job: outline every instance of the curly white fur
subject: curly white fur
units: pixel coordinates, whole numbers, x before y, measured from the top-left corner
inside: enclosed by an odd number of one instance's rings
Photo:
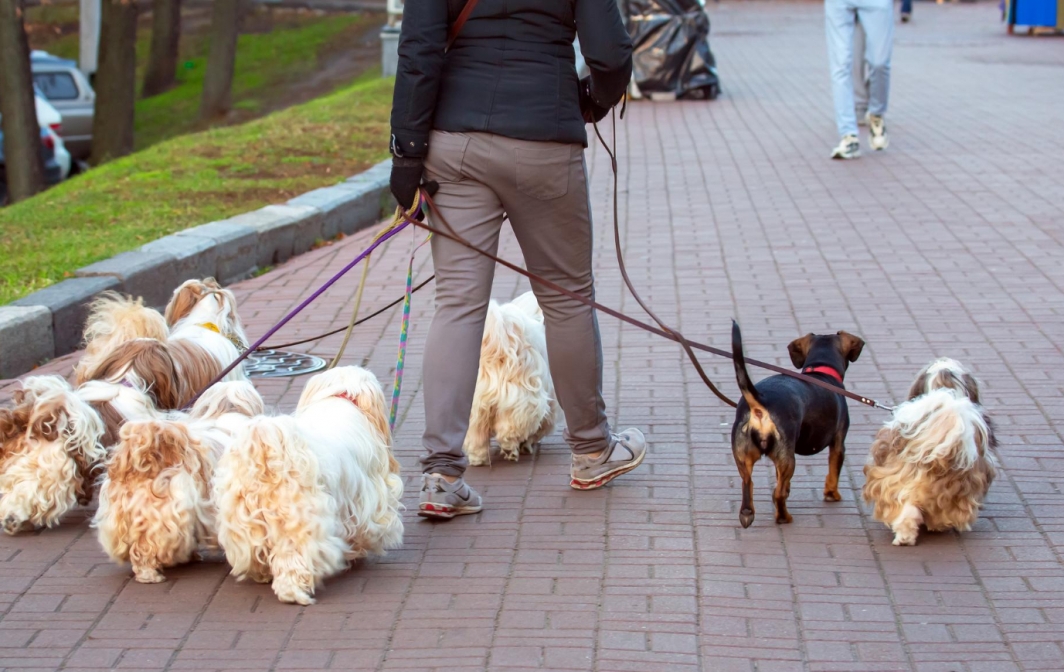
[[[404,529],[400,515],[403,486],[398,463],[391,454],[386,402],[380,384],[370,372],[357,367],[341,367],[315,376],[308,382],[293,416],[256,418],[235,437],[232,447],[221,457],[213,484],[218,515],[218,539],[238,580],[271,581],[280,601],[311,604],[316,587],[327,577],[343,570],[349,561],[400,546]]]
[[[58,523],[61,517],[79,502],[91,497],[93,470],[104,458],[105,450],[100,441],[105,431],[104,423],[94,409],[76,395],[65,381],[57,377],[29,382],[27,388],[37,390],[28,419],[28,424],[20,449],[6,461],[5,470],[0,476],[0,515],[5,533],[14,534],[28,526],[51,527]]]
[[[120,344],[137,338],[150,338],[165,341],[170,331],[163,316],[160,312],[144,306],[141,298],[134,299],[108,290],[100,294],[90,305],[84,333],[85,352],[75,367],[75,376],[78,384],[85,382],[104,357]]]
[[[482,341],[479,371],[469,425],[463,448],[472,466],[484,465],[490,462],[490,438],[495,435],[503,458],[517,461],[520,451],[531,453],[537,444],[554,430],[558,408],[548,364],[542,313],[532,292],[528,292],[509,303],[500,305],[494,301],[490,302]]]
[[[101,483],[99,506],[93,522],[102,549],[116,562],[130,562],[137,582],[156,583],[166,580],[161,569],[189,561],[196,549],[216,547],[215,515],[210,488],[217,460],[232,442],[233,435],[249,423],[252,416],[263,412],[262,398],[248,382],[229,382],[216,385],[201,397],[187,419],[154,420],[128,423],[122,427],[121,440],[108,461],[107,472]]]
[[[977,518],[979,509],[996,474],[997,462],[992,452],[995,445],[993,429],[982,408],[968,396],[979,397],[973,377],[953,360],[941,360],[923,370],[912,387],[915,397],[897,407],[892,418],[878,433],[865,468],[866,482],[863,492],[864,499],[873,505],[873,517],[889,526],[895,534],[894,545],[915,545],[921,524],[933,531],[951,529],[968,531]]]
[[[231,338],[246,346],[248,342],[242,323],[237,312],[236,299],[232,291],[222,288],[213,278],[202,280],[189,280],[176,289],[166,312],[166,317],[171,326],[169,341],[172,345],[187,345],[199,350],[223,368],[231,364],[239,355],[240,351]],[[225,380],[248,380],[242,365],[237,367],[226,376]],[[182,371],[190,365],[175,355],[175,363],[178,367],[178,374],[188,378],[191,372]]]

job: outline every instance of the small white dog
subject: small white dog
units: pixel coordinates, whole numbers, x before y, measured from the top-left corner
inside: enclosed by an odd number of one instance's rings
[[[271,581],[275,593],[282,602],[311,604],[316,587],[326,578],[345,569],[349,561],[397,547],[402,543],[403,525],[400,514],[403,487],[398,463],[392,455],[387,405],[382,388],[372,373],[357,367],[340,367],[311,377],[292,416],[258,417],[239,433],[219,462],[213,486],[218,518],[218,539],[238,580]]]
[[[232,441],[232,434],[264,411],[262,399],[249,382],[218,383],[203,395],[187,418],[130,422],[122,426],[119,443],[110,456],[100,490],[99,506],[93,521],[101,545],[110,558],[119,563],[130,562],[137,581],[145,584],[166,581],[161,569],[188,562],[197,550],[216,546],[215,518],[210,488],[217,460]]]
[[[246,346],[246,336],[237,312],[235,297],[231,291],[222,288],[212,279],[188,280],[178,288],[165,311],[165,318],[171,329],[167,338],[137,337],[113,345],[80,366],[79,379],[129,384],[147,389],[159,409],[181,409],[237,358]],[[225,377],[225,381],[247,381],[243,366],[238,366]]]
[[[85,352],[75,367],[75,383],[79,385],[89,380],[103,359],[122,343],[139,338],[150,338],[165,342],[170,331],[162,314],[143,305],[143,300],[121,295],[115,292],[108,291],[100,294],[90,305],[84,333]]]
[[[95,466],[102,461],[106,451],[100,442],[105,430],[103,421],[91,406],[77,396],[65,380],[57,376],[39,377],[30,383],[30,389],[36,390],[24,432],[13,452],[5,458],[4,470],[0,477],[0,517],[5,533],[14,534],[28,527],[53,527],[64,514],[78,503],[91,500]]]
[[[110,446],[117,442],[120,426],[129,420],[159,417],[152,400],[144,389],[92,380],[74,391],[63,378],[56,376],[36,376],[23,380],[22,403],[12,410],[14,420],[24,424],[19,435],[6,442],[0,484],[0,516],[5,532],[14,534],[28,527],[52,527],[68,511],[78,504],[85,505],[92,501],[98,474]]]
[[[966,532],[977,519],[980,507],[996,474],[997,464],[993,451],[996,446],[992,424],[979,404],[979,389],[974,377],[953,359],[941,359],[922,369],[910,391],[910,399],[897,407],[892,418],[876,435],[865,470],[866,482],[863,491],[864,499],[873,505],[874,518],[888,525],[894,533],[893,545],[915,545],[921,523],[930,531],[953,529]]]
[[[482,343],[479,370],[469,426],[463,447],[471,465],[478,466],[490,463],[490,438],[495,435],[503,459],[517,461],[520,452],[531,453],[536,445],[554,430],[558,408],[548,364],[543,315],[531,290],[505,305],[490,301]]]

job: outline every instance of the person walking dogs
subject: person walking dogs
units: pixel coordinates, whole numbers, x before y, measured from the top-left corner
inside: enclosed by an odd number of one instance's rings
[[[890,81],[890,66],[893,38],[893,0],[825,0],[826,33],[837,129],[841,139],[839,145],[834,148],[831,155],[835,159],[851,159],[860,156],[860,146],[855,109],[853,74],[855,56],[853,48],[855,21],[859,21],[864,32],[866,45],[864,57],[868,70],[868,119],[870,145],[875,150],[887,149],[888,143],[884,118],[887,107]]]
[[[592,225],[584,160],[587,122],[602,119],[623,96],[632,71],[632,46],[615,0],[579,0],[545,3],[540,0],[478,0],[448,50],[448,36],[466,5],[464,0],[407,0],[404,8],[391,120],[393,162],[390,187],[400,206],[411,207],[419,185],[431,192],[442,217],[460,235],[482,250],[496,253],[503,219],[509,218],[529,271],[589,298],[594,297]],[[494,262],[437,235],[430,242],[436,275],[435,309],[424,353],[423,384],[426,416],[419,515],[440,520],[481,511],[482,497],[462,479],[468,462],[462,450],[475,391],[482,336],[495,268]],[[544,316],[550,369],[567,426],[565,437],[572,451],[571,486],[577,489],[596,489],[641,464],[647,444],[639,429],[611,432],[601,391],[603,355],[595,310],[532,282]],[[580,81],[575,71],[573,43],[577,36],[591,76]]]

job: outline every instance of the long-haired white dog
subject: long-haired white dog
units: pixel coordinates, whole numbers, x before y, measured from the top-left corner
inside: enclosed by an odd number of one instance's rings
[[[463,447],[471,466],[485,465],[490,462],[490,438],[495,435],[503,458],[516,461],[520,452],[531,453],[536,445],[554,430],[558,408],[548,364],[545,333],[542,313],[533,293],[527,292],[511,302],[502,304],[490,301],[482,341],[479,369],[469,426]]]
[[[97,370],[102,360],[121,344],[139,338],[148,338],[164,341],[168,338],[169,328],[162,314],[156,310],[144,306],[141,298],[134,299],[111,291],[106,291],[97,296],[90,305],[84,333],[85,352],[75,367],[75,383],[79,385],[91,379],[93,372]]]
[[[183,407],[235,360],[246,345],[247,338],[237,312],[235,296],[209,278],[205,280],[189,280],[176,289],[165,311],[165,320],[170,329],[168,336],[160,339],[154,336],[142,336],[113,344],[88,360],[79,372],[79,378],[129,384],[147,389],[160,409],[178,409]],[[225,381],[248,380],[242,365],[238,366],[225,377]]]
[[[239,381],[219,383],[207,391],[198,401],[189,418],[130,422],[122,426],[119,443],[111,454],[100,488],[99,506],[93,521],[99,542],[109,557],[119,563],[130,562],[136,580],[142,584],[166,581],[161,569],[188,562],[197,550],[216,546],[215,520],[210,487],[217,460],[232,441],[232,434],[264,410],[262,399],[250,383]]]
[[[980,507],[996,474],[997,462],[993,452],[996,446],[992,424],[979,404],[979,389],[974,377],[953,359],[941,359],[922,369],[910,391],[910,399],[897,407],[892,418],[876,435],[865,470],[866,482],[863,492],[864,499],[873,505],[875,519],[887,524],[895,534],[893,545],[915,545],[921,524],[931,531],[954,529],[966,532],[977,519]]]
[[[28,527],[53,527],[64,514],[78,503],[91,500],[95,466],[104,458],[105,450],[100,442],[105,430],[104,422],[91,406],[77,396],[65,380],[57,376],[42,376],[28,382],[27,389],[32,390],[33,400],[27,415],[25,406],[18,412],[27,422],[10,455],[5,455],[3,472],[0,476],[0,517],[5,533],[14,534]]]
[[[213,485],[218,516],[218,539],[238,580],[270,581],[280,601],[310,605],[317,586],[326,578],[345,569],[349,561],[400,546],[404,529],[400,514],[403,487],[398,464],[392,454],[386,402],[382,388],[372,373],[357,367],[339,367],[310,378],[293,416],[255,418],[237,437],[219,462]]]

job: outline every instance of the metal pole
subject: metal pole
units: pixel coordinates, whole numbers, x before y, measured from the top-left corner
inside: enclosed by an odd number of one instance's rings
[[[79,37],[79,66],[83,73],[91,77],[96,71],[97,67],[98,49],[100,30],[101,0],[79,0],[80,6]]]

